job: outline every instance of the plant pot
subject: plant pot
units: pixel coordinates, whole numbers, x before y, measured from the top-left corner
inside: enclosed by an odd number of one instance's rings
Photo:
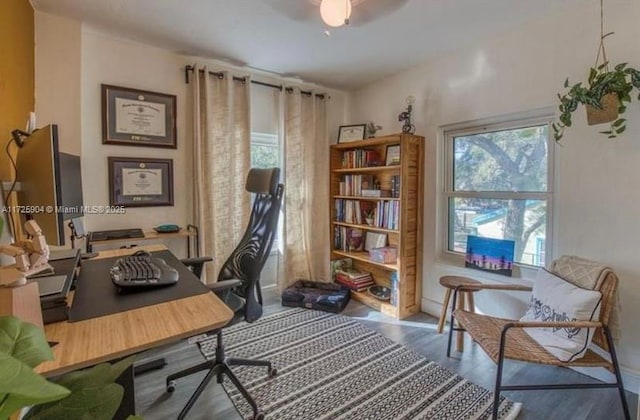
[[[596,125],[615,121],[618,117],[619,100],[616,93],[611,93],[604,95],[601,99],[601,103],[602,109],[599,109],[590,105],[586,105],[587,117],[588,125]]]

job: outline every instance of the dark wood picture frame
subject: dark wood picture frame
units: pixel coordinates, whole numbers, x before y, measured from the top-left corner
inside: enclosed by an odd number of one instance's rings
[[[340,143],[346,143],[355,141],[364,140],[366,136],[366,128],[367,124],[356,124],[352,125],[345,125],[339,127],[339,132],[337,142]]]
[[[177,131],[176,127],[177,97],[174,95],[102,84],[101,88],[102,96],[102,144],[109,144],[169,148],[177,149]]]
[[[110,206],[140,207],[163,206],[174,206],[173,183],[173,159],[114,157],[108,157]]]

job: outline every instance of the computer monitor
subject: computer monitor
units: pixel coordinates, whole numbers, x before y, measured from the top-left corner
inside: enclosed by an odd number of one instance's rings
[[[46,126],[33,132],[24,142],[17,155],[16,163],[17,171],[16,178],[20,183],[20,188],[17,195],[18,204],[25,213],[39,224],[46,238],[48,244],[57,245],[65,245],[64,220],[82,216],[83,203],[80,161],[80,157],[75,155],[60,152],[58,145],[58,128],[56,124]]]

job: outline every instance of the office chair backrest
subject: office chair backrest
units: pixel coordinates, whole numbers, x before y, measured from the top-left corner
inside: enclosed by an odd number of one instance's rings
[[[246,322],[252,322],[258,319],[262,314],[262,299],[259,282],[261,272],[269,255],[276,235],[276,230],[282,201],[284,185],[278,183],[280,168],[260,169],[254,168],[249,171],[245,188],[249,192],[255,194],[252,210],[247,228],[240,242],[222,266],[218,280],[239,279],[244,283],[232,292],[245,299],[244,315]]]

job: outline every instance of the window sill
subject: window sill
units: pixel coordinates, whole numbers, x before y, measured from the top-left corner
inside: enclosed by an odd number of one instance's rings
[[[483,271],[465,267],[464,264],[465,260],[463,256],[452,254],[454,253],[442,253],[435,261],[436,268],[440,271],[445,271],[451,274],[469,277],[480,280],[485,282],[507,284],[518,284],[527,286],[531,286],[536,276],[537,268],[527,266],[515,265],[513,272],[513,277],[509,277],[501,275],[493,274]]]

